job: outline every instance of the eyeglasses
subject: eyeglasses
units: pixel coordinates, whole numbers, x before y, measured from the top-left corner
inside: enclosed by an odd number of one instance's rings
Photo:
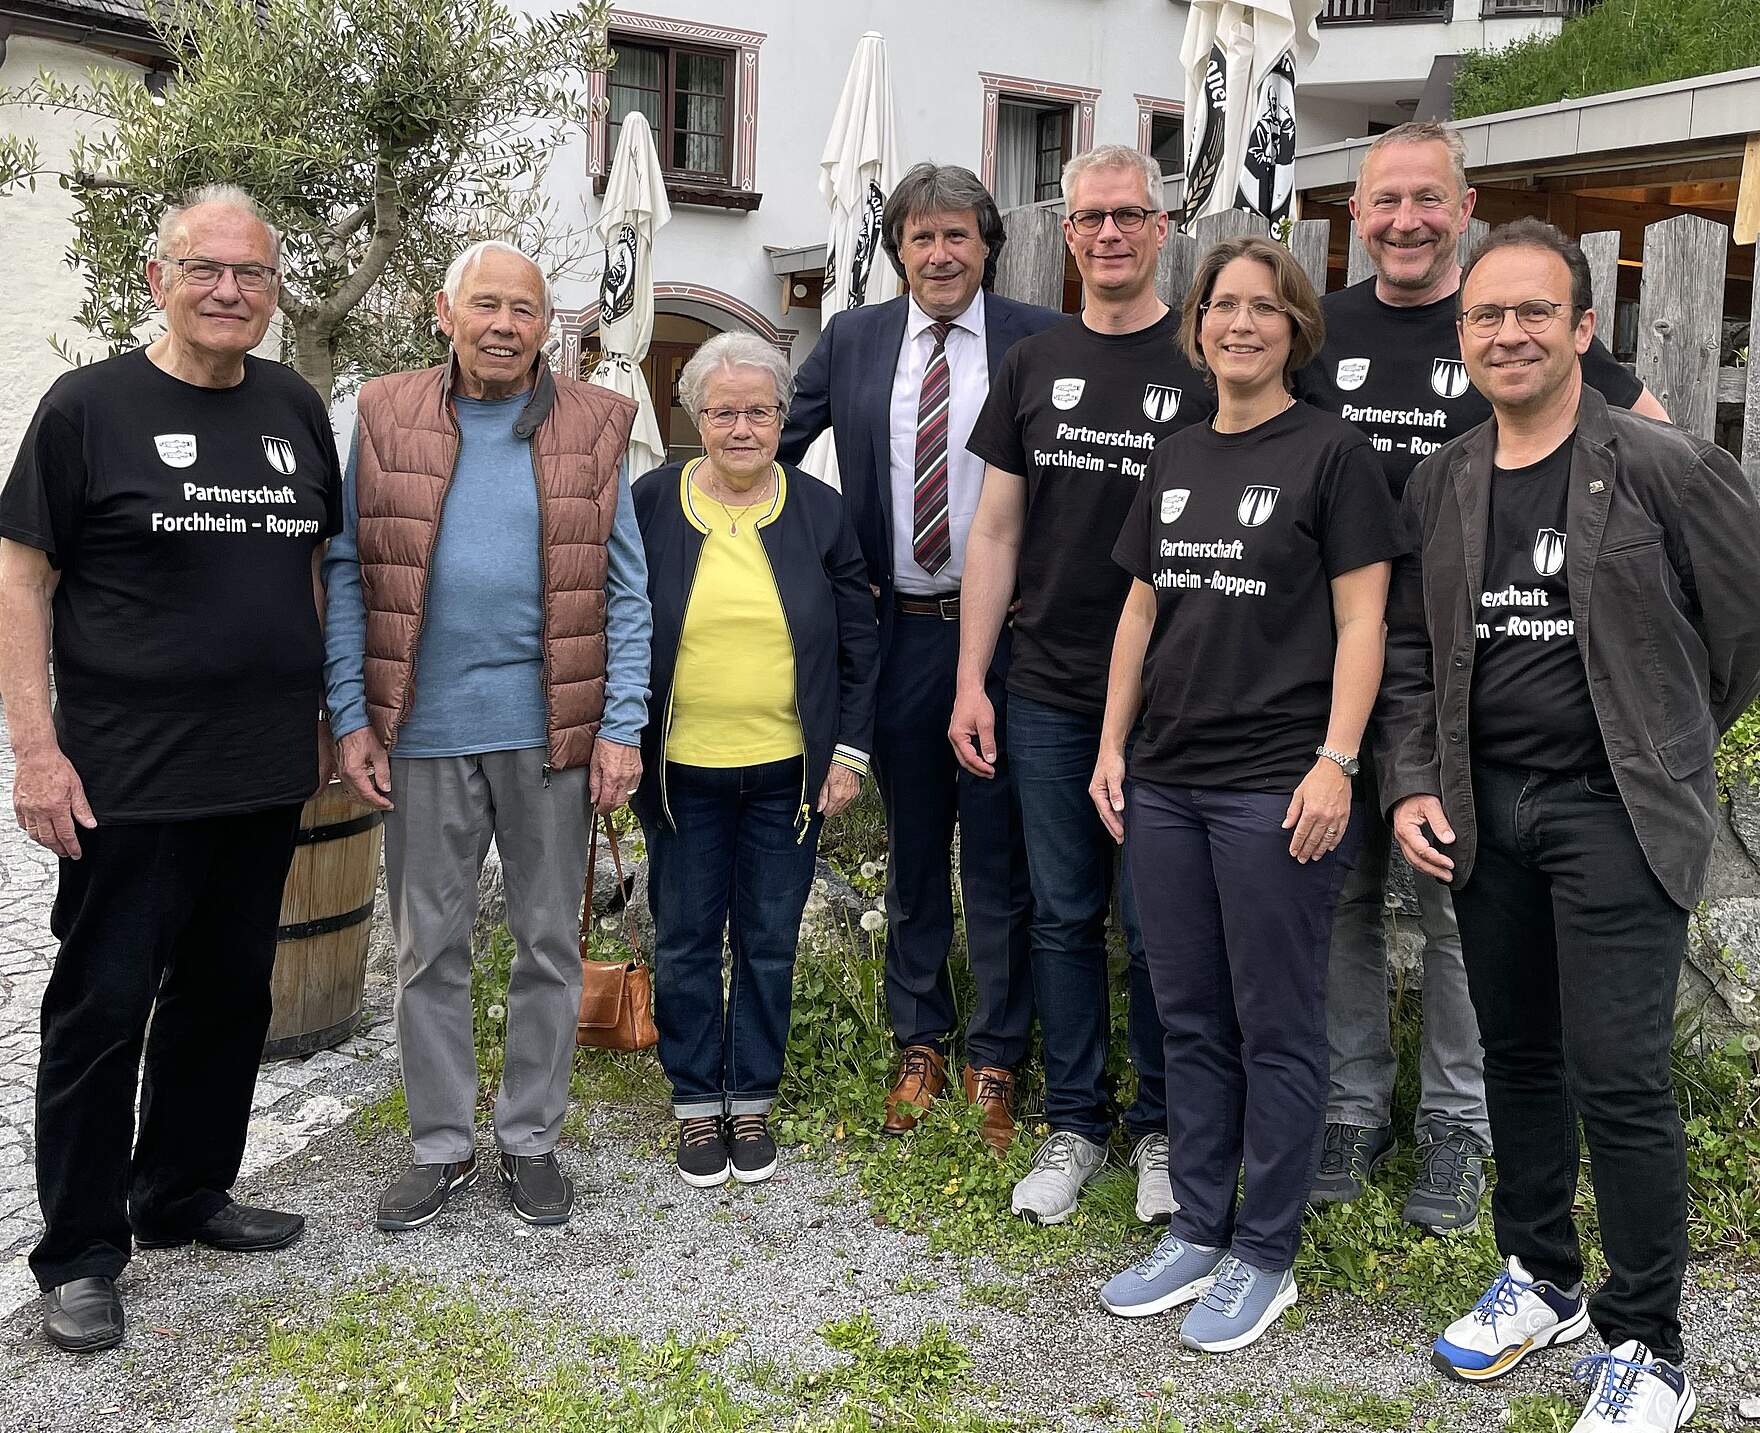
[[[201,258],[176,258],[164,257],[159,262],[177,265],[185,283],[198,288],[212,288],[218,285],[226,272],[230,269],[239,290],[246,292],[265,292],[273,285],[278,276],[278,270],[267,266],[251,263],[228,263]]]
[[[779,405],[754,405],[743,408],[706,408],[699,410],[700,416],[712,427],[718,429],[732,429],[743,415],[753,428],[764,428],[774,425],[779,419],[782,411]]]
[[[1069,214],[1068,221],[1076,232],[1083,235],[1092,235],[1099,232],[1109,216],[1120,233],[1132,233],[1140,230],[1151,215],[1158,212],[1139,206],[1127,206],[1114,209],[1092,209],[1078,210]]]
[[[1224,298],[1200,304],[1200,312],[1206,317],[1216,317],[1230,323],[1241,310],[1243,306],[1238,300]],[[1244,306],[1255,322],[1260,323],[1267,322],[1280,315],[1288,315],[1289,309],[1261,299],[1252,301]]]
[[[1463,323],[1477,337],[1492,338],[1502,330],[1505,313],[1513,312],[1522,330],[1535,335],[1545,332],[1557,319],[1561,311],[1567,307],[1566,303],[1537,299],[1532,299],[1514,305],[1476,304],[1462,314]]]

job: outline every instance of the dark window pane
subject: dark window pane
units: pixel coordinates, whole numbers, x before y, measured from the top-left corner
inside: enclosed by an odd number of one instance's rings
[[[618,59],[609,76],[611,86],[615,88],[621,86],[659,91],[664,83],[666,52],[662,50],[614,43]]]
[[[681,133],[675,136],[675,168],[690,173],[721,175],[725,173],[723,140],[718,136],[688,133]]]
[[[705,94],[724,95],[726,83],[726,59],[720,56],[684,53],[678,55],[677,82],[680,89]]]
[[[1176,176],[1182,173],[1184,160],[1182,123],[1178,117],[1157,115],[1151,118],[1151,156],[1158,160],[1163,176]]]
[[[725,110],[723,98],[715,96],[703,96],[680,93],[676,98],[674,109],[675,126],[680,130],[705,133],[720,136],[723,131]]]

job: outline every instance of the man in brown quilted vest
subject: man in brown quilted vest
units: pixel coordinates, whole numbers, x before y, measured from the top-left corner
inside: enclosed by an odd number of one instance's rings
[[[510,246],[490,241],[467,250],[450,268],[436,308],[452,352],[440,367],[379,377],[363,387],[344,495],[344,530],[326,554],[328,700],[344,778],[361,799],[385,811],[385,876],[398,957],[397,1025],[413,1148],[412,1165],[381,1196],[376,1221],[382,1230],[410,1229],[435,1217],[453,1192],[475,1182],[474,1124],[477,1099],[470,946],[481,866],[493,838],[504,870],[509,925],[515,944],[505,1011],[505,1061],[493,1118],[501,1176],[517,1216],[535,1225],[567,1222],[574,1193],[554,1154],[567,1102],[581,983],[577,930],[593,812],[614,810],[637,787],[646,710],[650,628],[645,563],[622,465],[635,405],[614,393],[552,374],[540,351],[552,315],[548,286],[538,266]]]

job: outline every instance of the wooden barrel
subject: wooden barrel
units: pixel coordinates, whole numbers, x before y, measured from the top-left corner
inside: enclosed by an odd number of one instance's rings
[[[334,781],[305,804],[281,907],[276,961],[272,978],[273,1014],[264,1050],[264,1060],[293,1058],[336,1045],[353,1033],[361,1017],[367,954],[380,860],[382,813],[356,802],[342,783]]]

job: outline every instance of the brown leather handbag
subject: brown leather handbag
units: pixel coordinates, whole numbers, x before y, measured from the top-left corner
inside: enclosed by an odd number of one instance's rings
[[[655,1047],[659,1036],[654,1022],[651,972],[639,959],[616,962],[589,959],[589,934],[593,918],[593,899],[599,826],[594,824],[589,845],[581,933],[583,984],[577,1027],[576,1045],[630,1052]],[[608,814],[602,819],[620,889],[625,885],[620,849]],[[625,902],[624,936],[634,956],[636,945],[633,918]]]

